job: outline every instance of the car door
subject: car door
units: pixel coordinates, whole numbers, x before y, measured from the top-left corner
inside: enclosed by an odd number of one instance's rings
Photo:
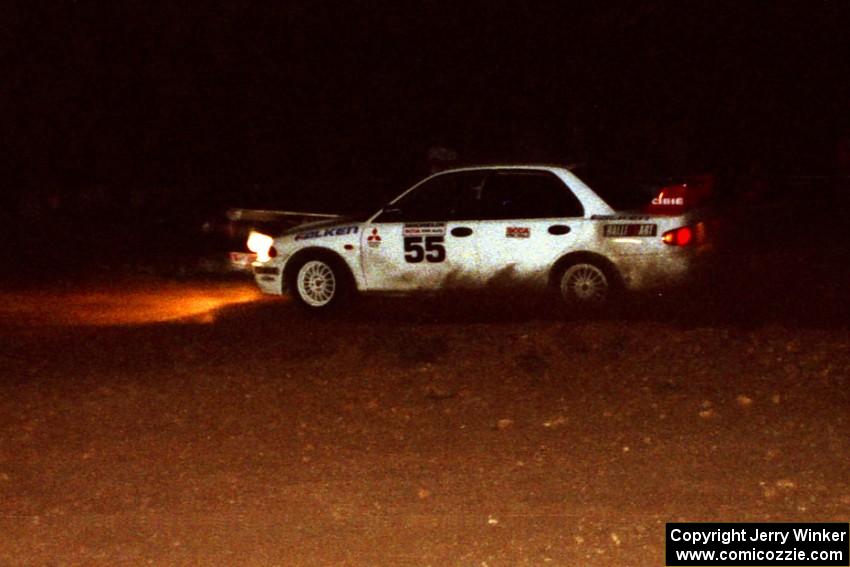
[[[526,282],[544,284],[547,280],[549,270],[557,259],[575,247],[582,237],[586,223],[581,203],[559,177],[546,170],[519,169],[515,170],[496,170],[487,178],[483,191],[480,216],[481,221],[477,231],[479,269],[492,284]]]
[[[475,238],[474,213],[480,205],[481,193],[485,171],[471,170],[439,174],[427,179],[388,205],[364,228],[361,245],[363,268],[367,290],[379,291],[437,290],[446,287],[464,287],[474,280],[479,263]]]

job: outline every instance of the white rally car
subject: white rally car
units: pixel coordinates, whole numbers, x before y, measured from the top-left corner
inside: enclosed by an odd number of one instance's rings
[[[653,289],[677,283],[691,275],[709,247],[699,208],[689,207],[687,183],[661,189],[647,208],[630,212],[616,209],[588,185],[581,168],[534,165],[503,165],[460,168],[435,174],[418,183],[378,211],[365,218],[336,218],[299,226],[275,236],[253,232],[247,245],[258,257],[252,265],[257,284],[265,294],[289,293],[304,307],[324,311],[342,303],[354,293],[407,293],[494,286],[534,286],[555,291],[567,305],[580,309],[601,307],[621,291]]]

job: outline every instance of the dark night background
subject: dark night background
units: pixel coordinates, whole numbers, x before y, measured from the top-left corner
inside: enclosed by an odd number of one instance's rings
[[[654,174],[743,171],[754,162],[777,176],[847,175],[837,154],[850,124],[848,3],[827,1],[771,2],[479,3],[274,2],[79,2],[4,5],[1,9],[4,78],[3,197],[7,250],[31,236],[31,227],[63,211],[88,228],[154,217],[169,209],[202,214],[229,206],[297,207],[333,211],[355,207],[395,194],[427,171],[427,149],[438,144],[458,151],[459,162],[595,160]]]

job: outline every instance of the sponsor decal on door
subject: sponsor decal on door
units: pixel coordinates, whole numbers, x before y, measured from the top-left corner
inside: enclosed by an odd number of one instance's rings
[[[506,238],[530,238],[530,227],[506,227]]]

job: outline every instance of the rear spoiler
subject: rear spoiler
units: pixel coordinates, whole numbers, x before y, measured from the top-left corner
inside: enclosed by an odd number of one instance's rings
[[[697,207],[705,203],[713,194],[716,181],[715,175],[705,174],[685,177],[680,181],[675,183],[667,184],[660,189],[650,203],[644,207],[643,212],[654,215],[678,215],[689,209]]]
[[[264,222],[285,221],[293,222],[299,219],[331,219],[338,218],[342,215],[319,213],[314,213],[291,211],[231,208],[226,213],[227,218],[232,221]]]

